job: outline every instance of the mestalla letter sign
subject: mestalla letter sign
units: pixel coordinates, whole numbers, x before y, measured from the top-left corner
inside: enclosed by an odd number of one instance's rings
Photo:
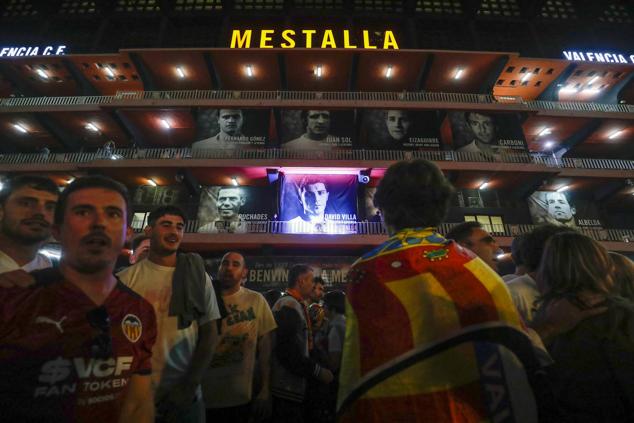
[[[65,53],[66,46],[62,45],[58,46],[16,46],[0,47],[0,57],[11,57],[34,56],[49,56],[53,55],[57,56],[66,54]]]
[[[623,54],[604,52],[591,52],[569,51],[563,51],[563,54],[566,59],[572,61],[579,61],[590,62],[607,63],[634,64],[634,54],[628,56]]]
[[[362,36],[360,41],[354,41],[349,30],[337,31],[329,29],[321,30],[308,29],[298,30],[287,29],[279,31],[273,29],[269,30],[239,30],[233,29],[230,47],[238,49],[251,48],[280,48],[289,49],[296,48],[298,42],[302,42],[306,48],[329,49],[341,48],[346,49],[399,49],[394,33],[388,30],[381,33],[381,39],[371,38],[371,31],[367,30],[360,31]],[[281,34],[281,41],[277,45],[273,38]],[[254,42],[259,38],[259,43]]]

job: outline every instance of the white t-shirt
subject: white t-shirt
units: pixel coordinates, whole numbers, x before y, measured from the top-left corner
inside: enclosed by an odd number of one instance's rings
[[[22,266],[19,266],[11,257],[4,253],[5,252],[0,251],[0,273],[4,273],[20,269],[22,269],[27,272],[52,267],[52,263],[49,258],[42,254],[37,253],[34,259]]]
[[[175,267],[168,267],[155,264],[149,259],[145,259],[121,271],[118,275],[122,282],[146,299],[153,307],[156,313],[157,329],[157,338],[152,353],[152,382],[157,400],[166,389],[180,381],[189,368],[198,338],[198,327],[206,323],[220,318],[219,310],[210,277],[206,274],[205,299],[206,314],[191,324],[187,329],[178,330],[178,316],[169,316],[169,308],[172,291],[172,280]]]
[[[248,403],[252,397],[252,384],[255,365],[258,338],[270,332],[277,327],[271,311],[265,299],[260,293],[241,287],[236,293],[222,297],[228,314],[223,320],[218,344],[210,367],[204,375],[202,385],[204,402],[207,408],[216,408],[237,406]]]
[[[535,303],[540,294],[535,281],[532,277],[527,274],[524,274],[508,282],[507,286],[510,292],[513,301],[518,311],[526,324],[529,324],[533,318]]]

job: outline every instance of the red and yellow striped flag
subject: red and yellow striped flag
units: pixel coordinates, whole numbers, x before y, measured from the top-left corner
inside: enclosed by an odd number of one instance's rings
[[[492,355],[481,345],[465,343],[403,369],[398,366],[399,361],[412,352],[477,325],[499,322],[521,330],[522,324],[505,285],[496,273],[474,254],[427,228],[400,232],[356,262],[349,273],[346,312],[346,336],[340,378],[339,403],[342,422],[481,422],[494,421],[490,395],[482,385],[483,375],[504,377],[504,367],[497,351]],[[495,406],[512,406],[511,398],[494,397]],[[379,381],[368,388],[368,379],[380,373],[384,374]],[[503,414],[511,411],[500,409]]]

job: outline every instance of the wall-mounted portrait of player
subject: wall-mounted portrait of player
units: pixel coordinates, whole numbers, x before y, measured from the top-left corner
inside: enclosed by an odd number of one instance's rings
[[[215,149],[228,149],[258,147],[264,147],[267,139],[270,110],[217,109],[199,109],[197,117],[197,141],[192,144],[192,150]]]
[[[480,154],[492,160],[502,160],[511,153],[527,153],[527,146],[519,120],[515,114],[499,114],[471,111],[464,112],[449,112],[448,116],[450,120],[454,151],[465,153]]]
[[[258,226],[249,223],[254,222],[265,222],[269,220],[269,215],[272,205],[270,200],[271,194],[269,187],[220,186],[204,187],[201,193],[200,203],[198,211],[198,233],[243,233],[256,231]]]
[[[285,222],[283,231],[287,233],[353,233],[356,229],[356,193],[357,179],[356,175],[285,175],[281,186],[280,201],[280,210],[281,220]]]
[[[354,111],[340,111],[318,110],[282,110],[281,115],[281,126],[280,135],[282,148],[298,150],[328,150],[338,148],[350,148],[352,144],[352,136],[354,129]]]
[[[427,112],[404,110],[364,110],[360,136],[361,148],[380,149],[409,149],[413,150],[424,149],[440,149],[438,124],[435,111]]]
[[[564,192],[548,191],[536,191],[528,198],[529,210],[534,224],[549,223],[566,226],[573,228],[577,227],[575,219],[576,211],[575,207],[569,203],[568,198]]]

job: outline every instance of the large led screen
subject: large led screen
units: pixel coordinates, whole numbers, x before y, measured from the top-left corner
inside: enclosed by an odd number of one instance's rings
[[[357,175],[293,175],[283,175],[280,196],[280,215],[282,223],[282,232],[289,233],[320,233],[335,234],[356,233],[357,212],[356,207]]]
[[[267,224],[270,219],[273,206],[273,190],[269,187],[225,186],[202,187],[198,213],[198,232],[207,233],[231,233],[268,232]]]

